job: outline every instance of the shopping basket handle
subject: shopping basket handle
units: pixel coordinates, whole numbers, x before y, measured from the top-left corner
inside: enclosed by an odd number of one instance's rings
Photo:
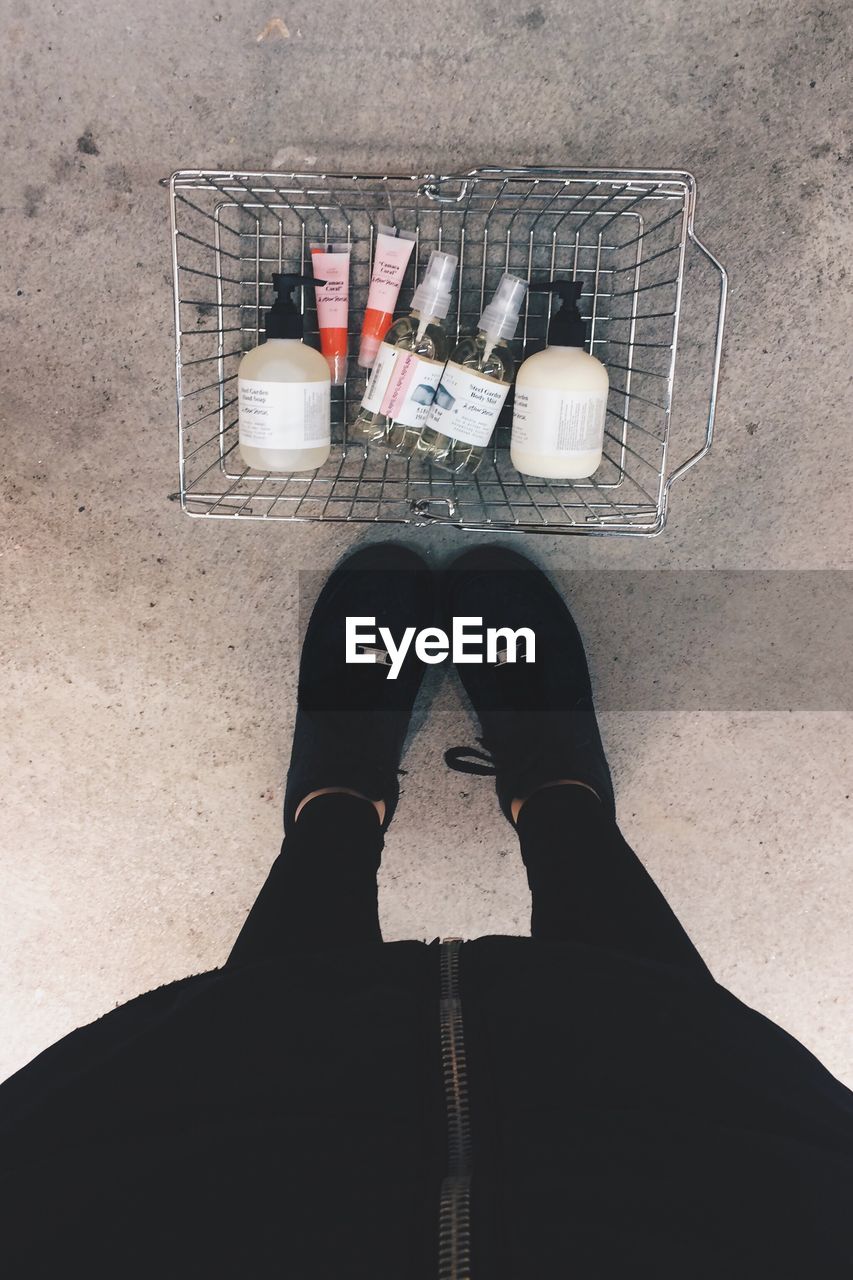
[[[703,458],[708,454],[713,442],[719,380],[728,291],[728,278],[726,270],[712,252],[699,240],[693,228],[692,211],[688,227],[688,237],[719,273],[720,279],[714,352],[707,424],[704,442],[699,449],[669,475],[665,483],[663,493],[664,513],[671,486]]]

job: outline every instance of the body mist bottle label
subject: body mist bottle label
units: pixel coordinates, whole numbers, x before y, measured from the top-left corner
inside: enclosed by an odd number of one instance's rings
[[[275,382],[238,378],[239,440],[246,446],[273,449],[294,449],[308,445],[314,447],[330,443],[330,382]]]
[[[483,447],[488,444],[509,391],[509,385],[451,362],[445,367],[426,425],[439,433],[466,444]]]
[[[420,429],[425,425],[445,363],[419,356],[411,352],[399,351],[392,378],[388,386],[382,405],[382,413],[396,424]]]
[[[371,413],[379,413],[395,366],[398,350],[386,342],[382,342],[379,347],[366,388],[362,403],[362,410]]]

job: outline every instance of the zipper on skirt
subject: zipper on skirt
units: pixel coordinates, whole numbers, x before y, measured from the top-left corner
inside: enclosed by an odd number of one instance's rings
[[[461,939],[442,941],[440,956],[441,987],[440,1008],[441,1053],[448,1134],[448,1172],[441,1185],[439,1235],[439,1280],[470,1280],[470,1189],[472,1165],[472,1150],[466,1056],[459,979]]]

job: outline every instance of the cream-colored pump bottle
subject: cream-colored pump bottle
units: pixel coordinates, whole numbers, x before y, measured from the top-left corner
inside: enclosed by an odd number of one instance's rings
[[[282,472],[316,470],[328,459],[331,446],[331,384],[329,364],[322,354],[302,341],[302,318],[289,296],[300,285],[326,282],[294,274],[273,274],[272,281],[277,297],[266,317],[266,341],[243,356],[238,369],[239,448],[244,464],[255,470]]]
[[[562,306],[551,318],[547,347],[524,361],[517,374],[510,453],[513,466],[522,474],[538,479],[586,479],[595,473],[602,461],[609,381],[605,366],[585,350],[586,325],[577,308],[582,286],[581,282],[551,282],[530,285],[531,292],[554,292],[560,297]]]

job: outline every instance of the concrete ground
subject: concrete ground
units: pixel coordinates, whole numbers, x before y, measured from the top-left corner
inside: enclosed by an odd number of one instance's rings
[[[850,8],[843,0],[523,0],[522,6],[449,0],[414,9],[378,0],[362,6],[260,0],[5,0],[3,130],[3,886],[0,888],[0,1074],[9,1074],[62,1034],[156,984],[221,963],[278,848],[299,639],[296,610],[301,571],[327,571],[365,527],[263,525],[192,521],[166,496],[177,486],[167,196],[157,182],[176,167],[462,170],[480,162],[690,168],[701,189],[697,227],[733,279],[717,440],[711,455],[674,492],[669,527],[658,540],[540,538],[527,545],[570,588],[577,570],[763,570],[795,597],[828,570],[851,570],[849,292],[843,284],[851,257]],[[720,667],[746,672],[719,700],[690,693],[692,675],[720,650],[719,612],[701,611],[689,630],[639,590],[623,617],[625,644],[637,632],[660,654],[657,669],[683,676],[678,697],[644,701],[657,664],[605,662],[602,618],[614,575],[583,574],[578,618],[590,641],[623,826],[721,981],[794,1034],[852,1086],[849,632],[824,643],[839,683],[818,694],[795,671],[764,699],[763,669],[747,641]],[[380,900],[387,937],[526,931],[529,899],[510,830],[497,811],[489,781],[447,773],[441,755],[447,745],[471,741],[474,728],[448,678],[407,755],[404,798],[388,840]],[[439,562],[460,537],[435,528],[402,533]]]

